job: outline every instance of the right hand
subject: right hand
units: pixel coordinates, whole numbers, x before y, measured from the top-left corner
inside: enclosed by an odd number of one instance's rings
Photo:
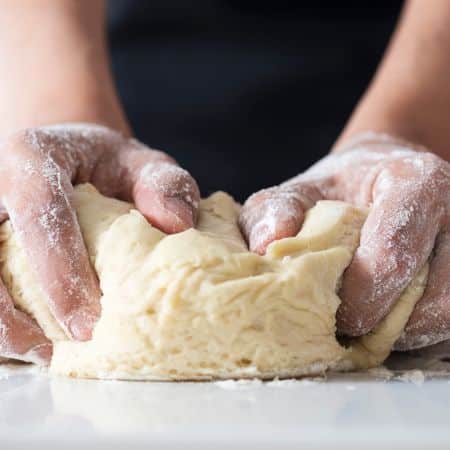
[[[73,184],[90,182],[105,195],[134,202],[138,210],[155,226],[167,233],[177,233],[195,225],[200,194],[195,180],[166,154],[149,148],[135,140],[126,138],[118,132],[101,126],[86,124],[67,125],[29,129],[15,133],[0,143],[0,221],[10,219],[15,232],[26,253],[30,265],[54,316],[69,338],[82,341],[91,339],[93,328],[100,314],[100,289],[96,275],[91,266],[72,204]],[[0,279],[0,357],[11,358],[41,364],[49,363],[52,352],[52,345],[35,321],[29,316],[16,308],[4,284]]]

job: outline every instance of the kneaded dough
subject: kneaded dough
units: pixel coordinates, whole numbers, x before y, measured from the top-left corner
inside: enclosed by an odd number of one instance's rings
[[[78,377],[159,380],[192,380],[253,377],[287,377],[320,373],[328,369],[348,370],[377,366],[386,358],[406,323],[414,305],[423,293],[427,276],[427,268],[412,282],[388,317],[371,334],[341,345],[335,337],[335,314],[340,301],[336,293],[344,270],[349,264],[359,241],[359,233],[367,212],[344,202],[322,201],[308,212],[302,229],[297,236],[271,243],[265,257],[249,252],[237,225],[239,207],[228,194],[219,192],[201,201],[198,228],[168,236],[150,225],[131,204],[104,197],[88,184],[75,189],[75,202],[79,221],[92,263],[99,277],[102,294],[102,313],[90,342],[70,342],[50,313],[25,256],[8,222],[0,227],[0,248],[1,274],[18,307],[33,315],[54,344],[54,352],[50,368],[50,373]]]

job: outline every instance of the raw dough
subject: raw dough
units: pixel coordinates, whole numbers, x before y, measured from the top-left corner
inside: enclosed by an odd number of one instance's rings
[[[90,184],[76,187],[75,200],[79,221],[92,262],[98,274],[102,291],[102,314],[90,342],[70,342],[53,318],[8,222],[0,227],[1,274],[17,305],[34,316],[48,337],[54,341],[54,353],[50,369],[51,373],[79,377],[166,380],[258,377],[287,377],[322,372],[330,368],[349,369],[377,366],[386,358],[403,328],[416,301],[421,297],[427,277],[426,267],[409,287],[391,313],[371,335],[341,345],[335,338],[335,313],[340,301],[336,293],[343,272],[350,262],[359,240],[359,232],[366,215],[365,211],[342,202],[322,201],[308,212],[299,236],[272,243],[263,257],[249,252],[236,224],[239,207],[227,194],[219,192],[201,202],[198,228],[168,236],[153,227],[129,204],[101,196]]]

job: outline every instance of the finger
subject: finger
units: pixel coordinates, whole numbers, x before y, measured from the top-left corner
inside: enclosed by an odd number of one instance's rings
[[[187,171],[179,167],[170,157],[159,151],[151,150],[135,141],[131,141],[129,148],[119,153],[119,164],[123,171],[123,185],[122,196],[128,199],[132,199],[141,213],[155,226],[167,233],[174,233],[182,231],[194,226],[196,222],[200,196],[199,189],[196,182]]]
[[[40,135],[33,135],[33,140],[27,133],[16,135],[8,141],[8,148],[4,148],[0,158],[5,175],[0,181],[0,192],[3,204],[7,209],[14,230],[28,257],[29,262],[46,297],[52,313],[69,336],[78,340],[86,340],[91,338],[92,330],[100,314],[100,292],[97,279],[91,267],[72,204],[72,187],[69,177],[53,160],[51,150],[54,146],[45,146],[45,140],[40,140]]]
[[[426,289],[422,298],[417,304],[408,322],[402,335],[395,345],[395,350],[410,350],[439,343],[450,339],[450,231],[440,235],[437,242],[434,256],[430,264],[430,272]]]
[[[106,196],[118,196],[129,201],[133,201],[150,222],[167,233],[179,232],[193,226],[196,222],[200,193],[196,183],[189,173],[178,166],[175,161],[163,152],[152,150],[135,140],[125,138],[119,133],[104,127],[88,125],[68,125],[63,127],[46,127],[45,131],[52,140],[55,148],[54,156],[60,166],[65,168],[75,182],[92,182]]]
[[[43,332],[34,320],[26,314],[21,311],[15,309],[12,301],[6,288],[0,279],[0,356],[3,357],[44,365],[49,363],[52,353],[52,344],[45,336]]]
[[[450,363],[450,340],[446,340],[430,346],[418,348],[410,352],[411,355],[423,358],[428,361],[431,362],[438,360]],[[394,346],[394,350],[401,350],[401,348],[399,349]]]
[[[373,188],[374,202],[370,213],[362,229],[360,244],[349,267],[344,274],[340,295],[342,302],[337,313],[337,328],[339,333],[351,336],[360,336],[370,331],[389,311],[402,292],[426,262],[432,250],[443,210],[436,202],[436,196],[432,188],[434,181],[430,171],[428,177],[421,177],[410,166],[415,162],[397,163],[391,167],[385,168],[377,177]],[[423,168],[419,168],[424,173],[428,173]]]
[[[320,193],[313,185],[305,184],[292,186],[282,186],[263,190],[251,196],[244,205],[240,213],[239,222],[240,227],[249,245],[250,250],[260,254],[264,254],[268,245],[275,240],[294,236],[299,232],[303,222],[305,212],[315,204],[321,197]]]

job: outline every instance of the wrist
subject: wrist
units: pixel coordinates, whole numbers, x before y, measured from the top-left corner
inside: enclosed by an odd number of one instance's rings
[[[103,26],[103,1],[93,0],[88,9],[76,2],[44,0],[34,3],[20,1],[8,2],[7,6],[0,16],[0,70],[2,74],[2,80],[0,84],[0,138],[18,129],[65,122],[92,122],[101,124],[129,134],[129,128],[117,95],[110,69]]]
[[[450,161],[450,130],[446,124],[450,122],[450,115],[446,121],[447,111],[438,111],[437,105],[426,105],[419,101],[415,102],[411,97],[410,102],[394,101],[391,108],[387,103],[383,106],[377,106],[377,102],[369,98],[362,101],[333,147],[333,152],[338,151],[348,142],[365,134],[380,139],[388,138],[398,141],[405,147],[405,144],[413,150],[422,151],[431,151],[446,161]]]
[[[14,90],[10,91],[5,95],[0,92],[0,138],[5,136],[19,129],[49,125],[57,123],[76,122],[96,123],[119,131],[126,135],[130,135],[131,131],[117,97],[114,92],[110,92],[103,86],[98,86],[96,80],[86,79],[85,75],[77,76],[71,73],[71,76],[61,80],[56,79],[44,86],[40,85],[38,89],[23,89],[18,92]]]

